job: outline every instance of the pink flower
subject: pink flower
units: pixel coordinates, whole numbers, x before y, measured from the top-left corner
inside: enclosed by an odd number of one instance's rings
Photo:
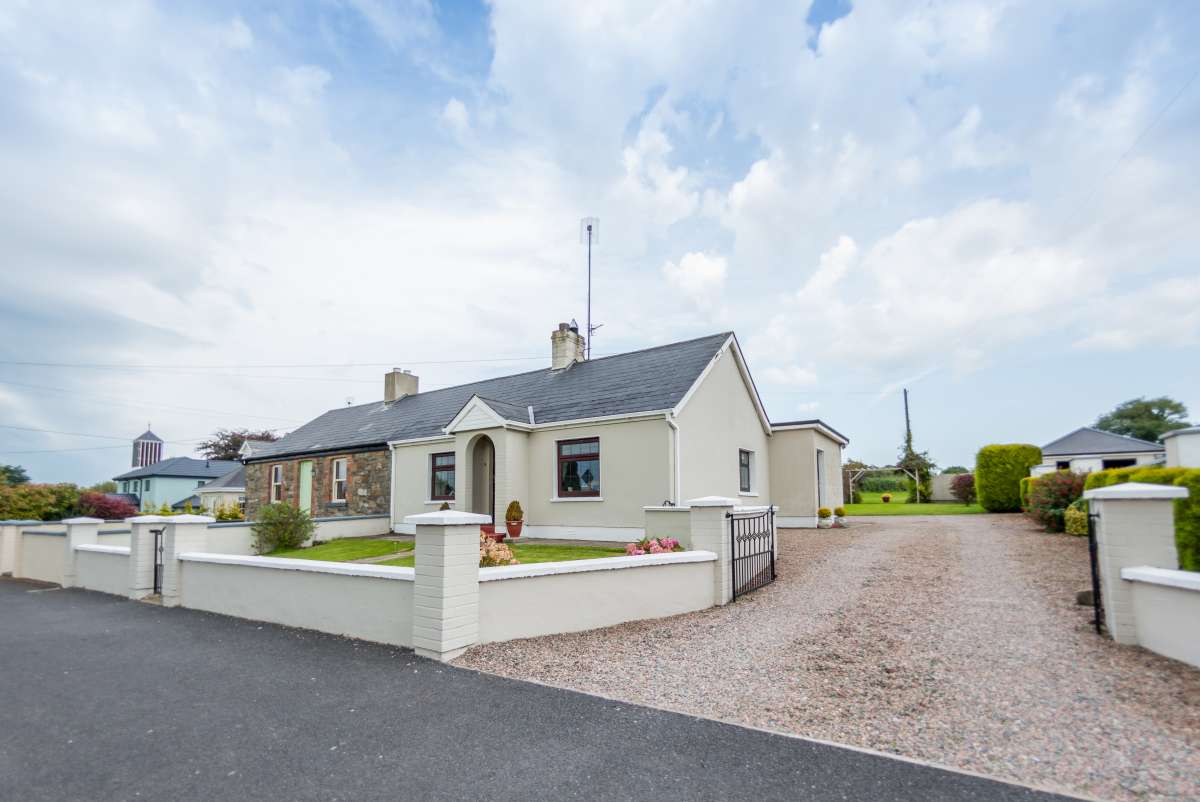
[[[671,551],[679,546],[679,541],[672,537],[667,537],[661,538],[658,541],[664,551]]]

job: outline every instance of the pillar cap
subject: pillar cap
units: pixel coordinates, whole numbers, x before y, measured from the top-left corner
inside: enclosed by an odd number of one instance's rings
[[[737,505],[737,501],[728,497],[714,496],[706,496],[701,498],[691,499],[685,503],[690,507],[732,507]]]
[[[409,515],[404,518],[404,524],[442,526],[471,525],[488,524],[492,522],[491,516],[455,510],[438,510],[424,513]]]
[[[98,524],[105,523],[104,519],[92,517],[82,516],[63,520],[62,523],[70,525],[71,524]]]
[[[1084,492],[1084,498],[1090,500],[1114,501],[1123,500],[1168,500],[1186,498],[1189,494],[1187,488],[1177,486],[1130,482],[1107,487],[1090,489]]]
[[[164,523],[172,520],[174,516],[151,515],[141,515],[129,517],[125,519],[125,523]]]

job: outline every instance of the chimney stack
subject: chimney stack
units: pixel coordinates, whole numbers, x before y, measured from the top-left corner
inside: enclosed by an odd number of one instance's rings
[[[556,370],[568,367],[574,363],[584,361],[584,339],[579,333],[578,328],[565,322],[559,324],[557,329],[551,334],[552,346],[552,369]]]
[[[384,402],[393,402],[406,396],[417,395],[419,379],[409,371],[395,368],[385,375],[385,383]]]

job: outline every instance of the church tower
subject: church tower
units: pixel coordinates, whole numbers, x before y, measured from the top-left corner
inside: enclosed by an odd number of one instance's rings
[[[133,441],[131,466],[134,468],[146,467],[162,460],[163,441],[149,429]]]

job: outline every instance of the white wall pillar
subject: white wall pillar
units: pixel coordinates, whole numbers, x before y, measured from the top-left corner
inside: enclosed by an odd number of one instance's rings
[[[73,587],[79,584],[77,578],[76,546],[84,544],[96,544],[98,540],[98,533],[99,525],[104,523],[103,519],[88,517],[69,518],[62,521],[66,526],[65,549],[63,568],[63,587]]]
[[[168,516],[163,538],[163,576],[162,605],[168,607],[180,606],[181,601],[180,562],[177,555],[189,552],[207,552],[208,525],[216,521],[212,516],[186,515]]]
[[[710,496],[691,500],[687,504],[690,509],[690,547],[695,550],[704,550],[716,553],[718,558],[714,565],[714,605],[724,605],[732,601],[732,549],[729,534],[729,521],[727,515],[732,512],[736,502],[730,498]]]
[[[1188,496],[1187,488],[1139,483],[1127,483],[1086,491],[1083,497],[1089,501],[1092,513],[1097,515],[1096,530],[1101,591],[1106,626],[1113,639],[1121,643],[1134,644],[1138,642],[1130,583],[1121,579],[1121,568],[1145,566],[1172,569],[1179,568],[1174,532],[1174,500]]]
[[[154,571],[156,559],[154,530],[165,529],[170,517],[153,515],[129,517],[125,521],[130,525],[129,594],[130,599],[141,599],[153,594],[154,584]]]
[[[40,521],[19,519],[0,520],[0,575],[7,575],[20,576],[19,572],[21,555],[21,549],[23,541],[22,534],[23,527],[37,525]]]
[[[405,523],[415,526],[415,573],[412,640],[414,651],[421,656],[445,662],[452,660],[478,641],[479,557],[480,526],[489,522],[489,516],[453,510],[406,516]]]

